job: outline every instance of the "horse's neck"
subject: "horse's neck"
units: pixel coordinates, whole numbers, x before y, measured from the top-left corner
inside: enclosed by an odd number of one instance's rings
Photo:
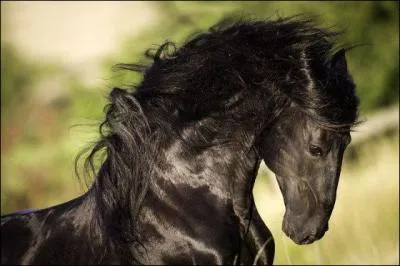
[[[252,201],[252,190],[257,172],[260,162],[256,153],[255,149],[244,145],[235,144],[231,145],[218,145],[200,149],[191,147],[187,145],[181,140],[175,140],[168,145],[163,151],[159,162],[155,167],[155,178],[157,181],[153,183],[153,187],[160,193],[170,194],[171,190],[204,188],[227,204],[231,204],[236,215],[242,216],[246,216]]]

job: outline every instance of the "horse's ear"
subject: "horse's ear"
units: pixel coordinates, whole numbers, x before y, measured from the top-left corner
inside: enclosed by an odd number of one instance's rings
[[[347,73],[347,64],[345,56],[345,49],[341,49],[338,51],[333,55],[330,63],[331,69],[333,69],[339,72],[343,73]]]

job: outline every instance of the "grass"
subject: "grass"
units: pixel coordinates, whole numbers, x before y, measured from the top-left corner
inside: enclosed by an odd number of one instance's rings
[[[398,134],[394,137],[389,137],[378,139],[357,148],[358,158],[352,161],[345,159],[339,184],[336,204],[330,220],[330,229],[322,239],[312,244],[303,246],[297,245],[282,232],[281,227],[284,211],[284,206],[282,197],[275,179],[268,169],[262,168],[254,190],[256,204],[260,214],[273,234],[275,239],[276,250],[274,263],[287,265],[298,264],[375,265],[399,265],[399,141]]]

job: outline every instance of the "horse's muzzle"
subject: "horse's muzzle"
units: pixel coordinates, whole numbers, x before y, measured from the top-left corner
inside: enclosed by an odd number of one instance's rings
[[[301,221],[294,216],[290,216],[290,213],[286,212],[284,218],[282,225],[282,231],[291,239],[297,244],[303,245],[304,244],[310,244],[317,240],[321,239],[328,230],[328,222],[326,219],[322,219],[318,217],[316,217],[305,222]]]

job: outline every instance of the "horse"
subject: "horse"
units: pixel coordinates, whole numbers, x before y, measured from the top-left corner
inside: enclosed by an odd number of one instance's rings
[[[145,51],[150,63],[117,63],[118,68],[142,73],[142,81],[126,88],[113,88],[109,95],[109,101],[105,109],[105,119],[100,125],[100,138],[90,149],[85,161],[86,170],[96,177],[82,196],[59,205],[40,210],[9,214],[1,217],[1,264],[259,264],[273,264],[275,246],[272,234],[261,218],[254,203],[252,189],[262,160],[274,172],[286,206],[281,230],[297,244],[309,244],[324,237],[334,205],[344,152],[351,139],[351,131],[358,122],[358,100],[355,84],[347,68],[345,52],[349,49],[337,46],[336,37],[343,33],[321,27],[312,18],[293,16],[274,19],[239,19],[221,22],[185,41],[179,49],[175,43],[168,41],[158,47]]]

